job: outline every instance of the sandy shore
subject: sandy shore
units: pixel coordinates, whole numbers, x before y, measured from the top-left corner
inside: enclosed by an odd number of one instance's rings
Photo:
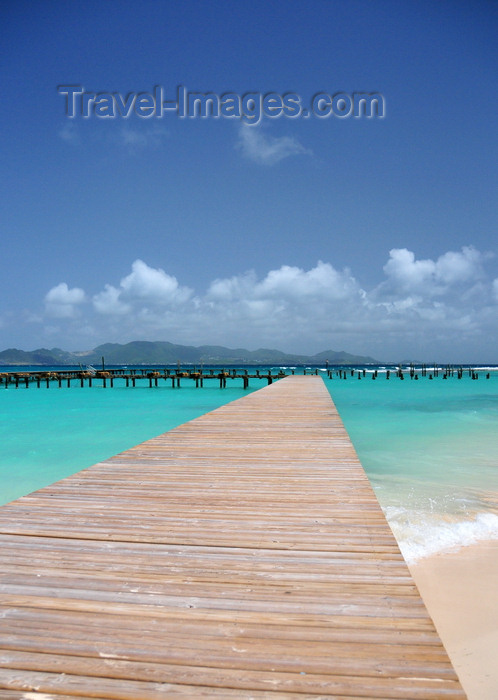
[[[466,692],[470,700],[496,700],[498,696],[498,540],[465,547],[456,552],[436,555],[410,566],[411,572]]]

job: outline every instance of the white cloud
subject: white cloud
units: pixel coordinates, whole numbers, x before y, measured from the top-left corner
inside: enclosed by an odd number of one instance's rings
[[[435,271],[435,263],[431,260],[415,260],[414,253],[406,249],[393,249],[389,252],[390,257],[383,269],[389,279],[393,281],[398,288],[405,290],[416,289],[420,288],[433,278]]]
[[[359,291],[355,280],[351,276],[348,270],[341,272],[336,271],[331,264],[319,261],[316,267],[306,271],[296,267],[284,266],[277,270],[270,271],[262,282],[256,286],[255,291],[256,295],[262,297],[277,297],[289,299],[293,301],[307,301],[312,298],[319,300],[333,300],[343,299],[351,295],[355,296]]]
[[[66,283],[61,283],[49,290],[45,297],[45,306],[47,315],[59,318],[73,318],[78,312],[76,308],[86,300],[85,294],[83,290],[79,288],[74,288],[70,289]]]
[[[143,318],[147,318],[159,309],[163,311],[165,307],[175,307],[188,301],[192,295],[192,290],[187,287],[179,285],[176,278],[168,274],[163,270],[151,267],[138,258],[132,265],[132,272],[122,279],[118,288],[110,284],[105,285],[104,290],[94,295],[92,300],[95,309],[99,314],[120,316],[128,313],[137,312],[141,313]]]
[[[452,284],[481,279],[484,273],[482,265],[484,259],[489,256],[484,256],[474,248],[470,246],[464,246],[460,252],[456,252],[450,251],[439,257],[436,263],[436,275],[439,280],[447,284]]]
[[[106,284],[104,290],[93,297],[93,304],[96,311],[102,314],[117,315],[128,313],[131,307],[120,300],[121,291],[111,285]]]
[[[122,296],[127,299],[135,299],[147,301],[152,303],[167,304],[181,303],[189,299],[193,291],[186,287],[181,287],[175,277],[168,275],[164,270],[150,267],[142,260],[138,259],[132,265],[132,272],[127,276],[121,280]]]
[[[217,279],[212,282],[208,289],[206,296],[208,300],[226,302],[236,299],[243,298],[249,294],[251,290],[257,282],[257,278],[254,272],[250,271],[238,276],[226,279]]]
[[[436,260],[416,260],[413,252],[406,249],[391,249],[389,259],[383,269],[388,279],[388,283],[382,286],[381,291],[396,293],[402,292],[421,293],[425,296],[441,295],[446,293],[451,286],[463,286],[470,281],[475,284],[484,276],[483,263],[488,256],[484,255],[471,246],[464,246],[460,252],[450,251],[445,253]]]
[[[269,271],[262,280],[258,281],[256,274],[252,271],[231,278],[215,280],[210,286],[206,296],[208,300],[221,303],[238,301],[261,300],[277,301],[281,303],[307,304],[312,300],[319,301],[344,299],[351,295],[359,295],[361,291],[356,282],[347,269],[341,272],[334,269],[331,264],[319,261],[315,267],[307,271],[297,267],[284,265],[277,269]]]
[[[288,157],[296,155],[312,155],[312,151],[301,145],[295,138],[286,136],[276,137],[265,135],[262,131],[261,127],[242,124],[239,129],[239,139],[237,146],[241,151],[244,156],[253,161],[265,165],[273,165]]]
[[[270,346],[297,352],[314,352],[328,348],[341,349],[373,355],[381,359],[434,358],[434,352],[448,361],[464,361],[464,357],[455,357],[465,348],[494,347],[498,341],[498,279],[488,278],[484,266],[487,256],[468,246],[457,252],[449,251],[434,259],[418,260],[413,252],[403,248],[391,250],[384,268],[385,279],[373,289],[364,289],[348,269],[339,270],[329,262],[320,261],[309,269],[284,264],[260,277],[253,271],[214,280],[205,291],[194,292],[162,269],[151,267],[141,260],[133,262],[130,273],[115,284],[110,281],[92,298],[93,306],[84,307],[85,293],[62,283],[50,290],[45,299],[47,314],[59,318],[59,326],[75,338],[87,334],[90,342],[164,339],[187,344],[217,343],[232,346]],[[446,348],[447,354],[437,348]]]

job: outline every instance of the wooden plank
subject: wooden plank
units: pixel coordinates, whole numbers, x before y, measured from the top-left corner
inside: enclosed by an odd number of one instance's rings
[[[22,627],[23,631],[36,627],[42,627],[49,631],[58,626],[62,632],[65,628],[73,630],[75,626],[82,626],[81,637],[98,639],[112,627],[118,635],[122,632],[124,636],[140,633],[149,637],[169,638],[168,635],[177,638],[206,636],[227,638],[284,639],[297,639],[301,641],[331,641],[345,643],[353,641],[361,641],[377,643],[382,642],[384,629],[380,627],[370,627],[351,624],[347,626],[334,625],[320,626],[311,622],[304,628],[282,622],[276,625],[275,621],[263,624],[248,620],[238,621],[211,618],[208,625],[204,616],[187,620],[170,618],[167,627],[156,618],[139,617],[128,614],[95,613],[89,610],[83,612],[52,609],[48,612],[37,608],[35,617],[31,608],[12,608],[0,610],[3,619],[2,632],[9,626]],[[438,638],[431,629],[398,629],[395,636],[396,644],[401,645],[433,644],[439,646]]]
[[[319,376],[291,376],[0,509],[0,699],[46,696],[133,700],[170,697],[307,698],[465,698],[464,694],[328,392]]]

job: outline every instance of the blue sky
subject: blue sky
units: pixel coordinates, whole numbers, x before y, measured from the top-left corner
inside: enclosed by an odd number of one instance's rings
[[[388,360],[413,359],[459,362],[498,362],[497,137],[498,4],[490,1],[414,2],[387,1],[301,2],[16,2],[1,4],[2,39],[0,53],[3,93],[0,136],[2,156],[0,347],[88,349],[102,343],[140,339],[305,352],[343,349]],[[80,85],[88,92],[128,95],[163,87],[167,100],[174,98],[178,84],[201,93],[296,93],[306,105],[315,93],[380,93],[386,102],[384,118],[265,117],[250,127],[233,118],[181,118],[169,111],[163,117],[67,118],[59,85]]]

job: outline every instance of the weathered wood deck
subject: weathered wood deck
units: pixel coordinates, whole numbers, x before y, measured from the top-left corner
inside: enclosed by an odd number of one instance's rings
[[[162,700],[170,697],[295,698],[465,698],[461,687],[322,380],[317,377],[289,377],[0,509],[0,699],[112,698],[116,700]]]

